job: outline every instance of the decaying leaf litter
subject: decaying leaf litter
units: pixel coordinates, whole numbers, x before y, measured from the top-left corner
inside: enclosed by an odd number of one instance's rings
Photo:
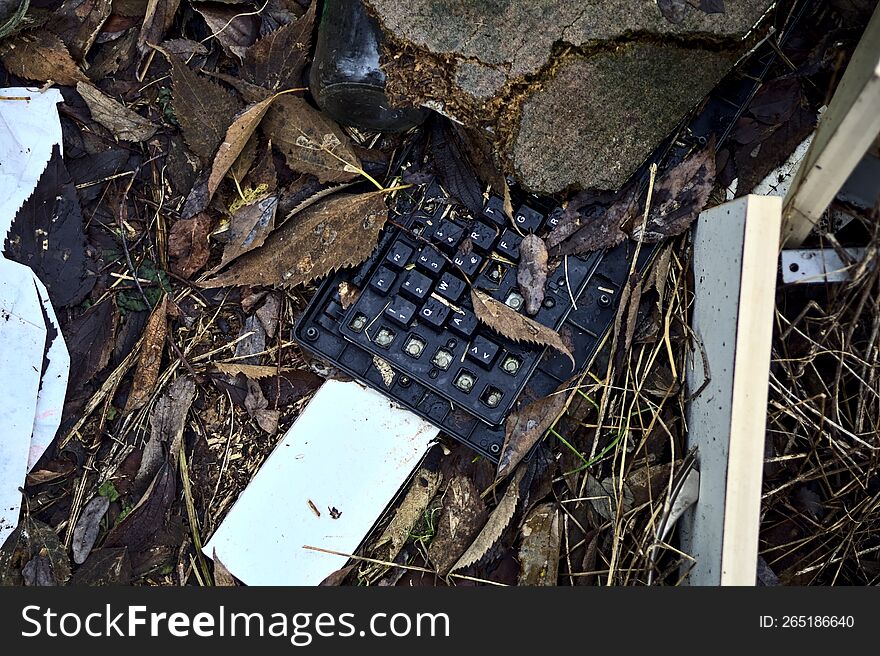
[[[3,83],[63,84],[64,159],[56,157],[46,175],[44,196],[59,200],[18,217],[4,249],[39,269],[58,309],[74,365],[59,441],[28,478],[26,530],[0,550],[0,580],[16,583],[235,585],[225,567],[202,557],[200,549],[322,380],[289,336],[319,276],[367,258],[387,218],[386,200],[399,187],[434,177],[466,207],[478,208],[488,185],[501,194],[511,215],[509,184],[476,135],[435,117],[416,137],[427,139],[428,164],[395,178],[389,164],[411,135],[367,134],[339,126],[314,107],[304,87],[316,9],[308,2],[219,5],[158,0],[149,12],[100,1],[84,22],[67,3],[52,16],[36,6],[0,45]],[[787,54],[792,67],[774,70],[717,154],[711,142],[658,172],[653,189],[626,188],[615,194],[591,190],[569,196],[561,225],[545,240],[527,234],[521,284],[528,307],[538,306],[547,268],[565,256],[621,245],[668,240],[644,276],[632,278],[612,336],[587,375],[521,407],[512,419],[498,469],[451,441],[435,447],[407,492],[349,567],[328,577],[327,584],[675,584],[688,562],[658,531],[662,506],[689,462],[682,452],[684,363],[695,338],[688,331],[688,227],[704,207],[719,203],[735,176],[742,194],[806,136],[845,51],[826,39],[820,53],[806,37]],[[868,531],[851,541],[836,509],[853,504],[854,483],[841,479],[835,488],[813,471],[777,465],[763,540],[766,570],[788,580],[876,580]],[[473,292],[480,318],[497,332],[567,352],[566,336],[542,329]],[[878,415],[867,399],[834,420],[842,440],[862,439]],[[71,248],[72,258],[58,264],[29,246],[56,211],[64,218],[48,236]],[[811,372],[815,358],[790,340],[828,319],[810,305],[788,328],[781,348],[796,348]],[[778,457],[787,458],[829,411],[823,406],[790,434]],[[771,420],[785,425],[798,387],[771,393]],[[859,477],[872,466],[868,449],[835,475]],[[871,304],[867,272],[849,288],[858,308]],[[848,546],[826,562],[834,547],[816,527],[828,521]],[[857,363],[870,362],[868,349],[840,329]],[[839,396],[856,383],[841,369],[833,392]],[[804,547],[789,548],[782,529],[803,535]],[[724,2],[689,2],[703,11],[724,11]],[[660,6],[673,21],[682,2]],[[853,43],[844,30],[838,43]],[[791,319],[781,308],[780,326]]]

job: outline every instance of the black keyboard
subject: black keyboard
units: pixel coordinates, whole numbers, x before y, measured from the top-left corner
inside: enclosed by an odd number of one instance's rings
[[[544,301],[533,319],[558,331],[572,352],[575,362],[552,348],[515,342],[497,333],[476,319],[470,296],[471,285],[518,312],[525,313],[524,300],[517,283],[518,245],[528,231],[542,236],[554,228],[563,210],[537,197],[523,195],[512,217],[505,215],[500,197],[489,195],[481,216],[473,216],[435,182],[396,192],[391,205],[388,225],[371,257],[356,269],[338,273],[325,281],[296,327],[296,336],[302,345],[360,380],[385,393],[496,461],[504,439],[504,419],[518,403],[545,396],[588,365],[614,319],[622,284],[627,278],[635,245],[628,242],[608,252],[566,257],[548,276]],[[360,290],[357,300],[344,308],[340,284]],[[639,265],[645,266],[653,251],[649,246],[641,250]]]
[[[521,405],[551,393],[564,381],[585,371],[614,322],[620,295],[631,268],[635,244],[628,241],[609,251],[566,257],[548,277],[543,304],[533,319],[558,331],[576,361],[553,349],[513,342],[476,320],[470,298],[471,284],[519,313],[525,311],[517,280],[520,241],[529,232],[545,236],[560,219],[562,209],[549,200],[515,191],[514,216],[506,216],[500,197],[488,194],[480,216],[473,216],[434,182],[395,192],[387,225],[371,257],[359,266],[327,277],[294,329],[300,345],[366,384],[374,387],[496,462],[504,441],[504,417]],[[646,188],[648,167],[655,162],[662,169],[673,166],[715,134],[718,149],[778,56],[775,47],[765,43],[736,71],[723,80],[700,110],[687,119],[634,175],[634,183]],[[643,272],[657,248],[643,245],[635,268]],[[795,18],[779,41],[783,44],[810,0],[800,3]],[[345,307],[346,290],[359,289],[357,299]]]

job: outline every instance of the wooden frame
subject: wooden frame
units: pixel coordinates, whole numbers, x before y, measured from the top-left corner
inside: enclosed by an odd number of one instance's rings
[[[821,119],[812,143],[785,197],[781,243],[787,247],[797,247],[801,245],[846,181],[858,163],[880,134],[880,5],[878,5],[844,74],[829,107]]]
[[[696,506],[683,515],[680,523],[682,550],[698,559],[685,581],[692,585],[754,585],[756,574],[760,502],[764,451],[773,315],[782,202],[780,198],[748,195],[703,212],[694,231],[693,271],[695,283],[692,328],[701,348],[694,348],[687,372],[687,388],[694,397],[687,406],[688,446],[698,446],[697,462],[700,473],[700,495]]]

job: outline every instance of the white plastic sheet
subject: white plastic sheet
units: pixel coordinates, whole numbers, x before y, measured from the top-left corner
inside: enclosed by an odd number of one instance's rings
[[[45,287],[28,267],[5,259],[0,248],[0,391],[0,421],[5,430],[0,443],[0,545],[17,526],[21,500],[20,487],[24,485],[26,475],[53,440],[60,423],[70,365],[69,355]],[[62,100],[59,90],[49,89],[42,93],[34,88],[0,88],[0,237],[5,240],[17,212],[32,193],[56,145],[61,149],[61,127],[56,105]]]

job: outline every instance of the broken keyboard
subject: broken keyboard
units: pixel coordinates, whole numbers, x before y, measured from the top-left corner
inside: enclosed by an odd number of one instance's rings
[[[295,329],[301,345],[403,404],[495,461],[503,445],[505,417],[523,402],[545,396],[588,366],[614,319],[621,287],[629,273],[634,244],[628,243],[610,251],[565,257],[548,276],[543,303],[532,319],[559,332],[576,362],[552,348],[512,341],[477,320],[469,295],[472,285],[520,314],[525,312],[525,302],[517,282],[520,242],[527,233],[546,235],[560,220],[563,210],[538,197],[524,194],[512,216],[506,215],[501,197],[489,195],[479,216],[475,216],[449,196],[439,184],[432,182],[396,192],[386,228],[373,255],[356,269],[338,273],[324,283]],[[644,265],[652,251],[646,247],[639,258]]]

